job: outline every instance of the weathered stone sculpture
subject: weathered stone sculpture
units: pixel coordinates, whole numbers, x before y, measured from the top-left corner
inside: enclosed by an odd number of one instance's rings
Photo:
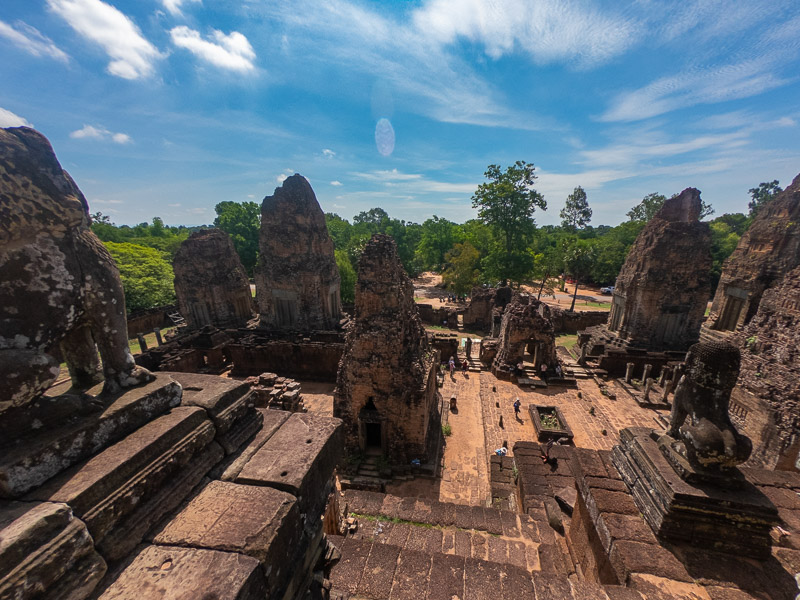
[[[415,458],[424,463],[429,454],[429,443],[437,438],[438,417],[434,368],[438,354],[430,348],[413,299],[413,287],[400,262],[394,241],[386,235],[375,235],[366,246],[360,261],[355,297],[355,323],[347,335],[344,353],[340,362],[334,399],[334,415],[344,421],[346,447],[350,452],[374,449],[382,452],[393,465],[407,465]]]
[[[526,348],[530,348],[536,370],[544,363],[552,373],[557,363],[554,332],[549,317],[549,309],[547,305],[529,296],[517,296],[505,308],[498,338],[497,353],[493,361],[492,370],[497,377],[508,378],[518,363],[522,361]]]
[[[323,213],[308,181],[298,173],[284,180],[283,185],[275,190],[274,195],[265,197],[261,209],[261,230],[259,244],[260,258],[255,274],[258,305],[262,327],[273,329],[295,329],[299,330],[332,329],[339,323],[341,311],[340,280],[335,258],[333,243],[328,233]]]
[[[218,229],[208,229],[195,232],[183,242],[174,257],[175,289],[180,311],[186,320],[189,327],[194,329],[209,325],[222,328],[244,326],[253,316],[253,301],[247,276],[228,234]]]
[[[59,362],[47,351],[60,344],[75,387],[85,388],[101,380],[101,371],[97,353],[99,348],[106,391],[115,391],[151,380],[152,374],[136,366],[128,348],[125,301],[117,267],[107,250],[91,230],[87,202],[75,183],[59,164],[47,139],[31,128],[0,129],[0,308],[0,422],[7,410],[24,408],[54,381],[59,371]]]
[[[739,349],[727,342],[703,342],[693,345],[687,354],[685,373],[679,383],[675,393],[669,427],[667,434],[676,441],[664,440],[669,459],[676,453],[687,460],[694,475],[713,474],[716,478],[721,471],[742,463],[749,457],[752,447],[751,440],[737,432],[729,417],[728,408],[731,391],[736,383],[741,361]]]
[[[779,282],[784,275],[800,264],[800,174],[789,187],[761,209],[751,225],[740,240],[735,251],[724,263],[720,280],[713,302],[709,319],[712,329],[723,330],[734,330],[748,323],[756,314],[764,291]]]

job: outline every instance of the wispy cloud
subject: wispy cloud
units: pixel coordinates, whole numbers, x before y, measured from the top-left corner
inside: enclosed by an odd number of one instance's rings
[[[293,175],[296,171],[290,168],[286,168],[283,172],[276,176],[275,180],[278,184],[282,184],[289,176]]]
[[[41,57],[48,57],[65,63],[69,61],[69,56],[55,45],[52,40],[42,34],[35,28],[21,21],[15,21],[13,26],[0,20],[0,37],[6,38],[18,47],[34,56]]]
[[[133,142],[129,134],[112,132],[103,127],[97,127],[90,125],[84,125],[81,129],[71,132],[70,137],[74,139],[92,139],[104,141],[110,140],[118,144],[127,144]]]
[[[161,0],[162,4],[169,13],[173,15],[181,15],[182,13],[181,7],[185,4],[195,3],[199,4],[202,0]]]
[[[106,70],[111,74],[126,79],[133,80],[148,77],[154,73],[154,64],[162,55],[142,34],[140,30],[132,20],[116,8],[99,0],[46,0],[49,8],[68,23],[79,35],[101,47],[111,59]]]
[[[454,52],[429,32],[428,28],[418,28],[413,22],[403,22],[371,9],[368,4],[361,5],[343,0],[329,0],[323,3],[303,0],[288,4],[252,0],[241,10],[250,18],[259,15],[266,20],[280,22],[291,43],[291,53],[300,54],[315,61],[336,66],[345,65],[354,72],[371,76],[385,85],[386,92],[398,102],[402,100],[421,114],[442,122],[507,127],[518,129],[535,130],[555,127],[554,121],[532,113],[507,107],[504,94],[492,88],[459,53]]]
[[[330,158],[334,157],[336,154],[333,150],[326,148],[322,150],[322,153],[325,157]]]
[[[254,62],[256,54],[246,37],[237,31],[227,34],[213,29],[209,39],[203,39],[198,31],[193,30],[185,26],[180,26],[173,29],[169,32],[174,45],[186,49],[199,58],[217,67],[241,73],[245,73],[255,70]]]
[[[612,10],[600,10],[588,2],[558,2],[554,1],[528,2],[521,0],[496,0],[490,3],[483,0],[431,0],[413,13],[413,22],[418,30],[441,44],[453,44],[460,38],[482,45],[487,55],[495,59],[516,51],[526,52],[536,62],[541,64],[559,61],[583,67],[594,66],[621,54],[636,42],[643,31],[637,22],[627,17],[614,15]]]
[[[24,118],[6,109],[0,108],[0,127],[19,127],[23,126],[32,127],[33,125]]]
[[[738,63],[706,68],[699,68],[684,72],[678,75],[662,77],[639,89],[622,93],[613,100],[609,109],[600,117],[600,121],[636,121],[656,116],[679,109],[701,104],[710,104],[753,96],[786,84],[792,80],[779,77],[772,72],[773,62],[767,59],[755,59]]]
[[[400,172],[396,168],[391,170],[379,170],[368,172],[353,172],[351,175],[360,179],[371,181],[385,182],[400,181],[417,180],[422,178],[422,174],[413,174]]]
[[[333,186],[338,187],[343,185],[340,181],[336,180],[332,181],[331,180],[330,185]]]

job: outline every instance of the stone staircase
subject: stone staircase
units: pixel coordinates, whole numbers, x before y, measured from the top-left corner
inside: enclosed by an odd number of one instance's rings
[[[607,599],[621,598],[642,599],[637,592],[613,586],[605,587],[586,583],[576,574],[569,558],[546,521],[509,511],[445,503],[419,498],[403,498],[367,492],[347,490],[344,500],[348,514],[358,520],[358,531],[346,537],[329,536],[328,540],[340,550],[341,558],[331,571],[331,598],[410,599],[449,600],[453,598],[489,600],[504,598]]]

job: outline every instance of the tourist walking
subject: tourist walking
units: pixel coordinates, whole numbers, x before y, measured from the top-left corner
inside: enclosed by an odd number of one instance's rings
[[[454,375],[455,369],[455,363],[454,358],[452,355],[449,360],[449,369],[451,377],[455,376]]]
[[[517,397],[514,402],[513,404],[515,415],[516,418],[519,419],[521,402],[519,398]]]

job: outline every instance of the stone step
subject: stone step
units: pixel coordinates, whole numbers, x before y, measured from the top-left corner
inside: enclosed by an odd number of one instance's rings
[[[379,472],[377,469],[373,469],[366,467],[362,465],[358,471],[358,475],[364,477],[372,477],[379,478]]]
[[[111,399],[100,412],[68,423],[57,429],[30,435],[25,444],[0,451],[0,498],[17,498],[69,467],[94,455],[180,403],[181,399],[181,386],[167,375],[157,374],[154,381],[143,386],[127,390]],[[59,398],[48,398],[42,401],[57,403]]]
[[[221,447],[214,442],[215,429],[203,409],[195,407],[179,407],[149,423],[86,462],[76,466],[49,481],[29,495],[30,499],[67,504],[86,525],[100,553],[106,560],[113,561],[124,557],[141,541],[147,529],[179,504],[223,455]]]

